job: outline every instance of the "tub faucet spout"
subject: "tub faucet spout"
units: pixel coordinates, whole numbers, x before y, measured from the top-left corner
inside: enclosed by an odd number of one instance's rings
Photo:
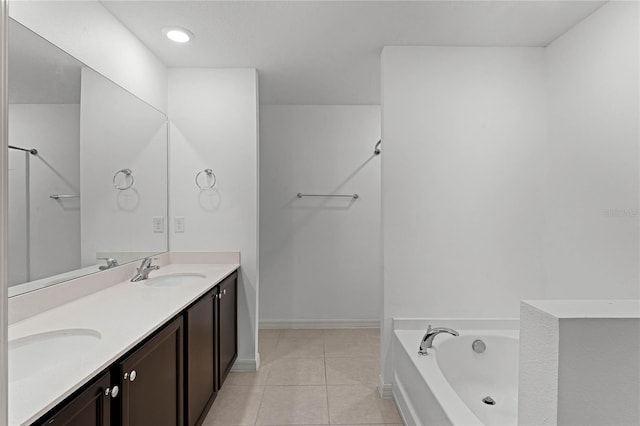
[[[459,334],[458,332],[452,329],[444,327],[440,327],[432,328],[430,324],[425,334],[422,339],[418,353],[421,355],[428,355],[427,349],[432,347],[433,340],[435,336],[442,333],[446,333],[450,334],[454,336],[458,336]]]

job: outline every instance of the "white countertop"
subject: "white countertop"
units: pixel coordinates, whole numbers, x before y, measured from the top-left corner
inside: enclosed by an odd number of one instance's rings
[[[20,425],[32,423],[107,367],[206,292],[238,268],[239,264],[170,264],[151,274],[151,277],[180,273],[200,273],[206,276],[206,280],[172,287],[151,287],[142,282],[137,283],[123,282],[9,325],[9,341],[34,334],[65,329],[90,329],[100,332],[100,340],[81,352],[73,351],[54,358],[51,353],[31,354],[41,368],[34,368],[34,374],[9,382],[9,425]],[[9,364],[9,377],[16,377]]]

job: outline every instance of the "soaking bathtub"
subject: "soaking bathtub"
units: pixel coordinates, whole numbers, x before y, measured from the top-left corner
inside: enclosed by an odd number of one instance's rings
[[[519,342],[517,326],[498,329],[481,329],[483,324],[474,324],[473,329],[465,329],[466,324],[443,320],[434,320],[430,323],[435,327],[448,327],[456,329],[460,335],[439,334],[435,338],[427,356],[418,356],[418,348],[426,329],[395,329],[392,343],[393,371],[393,395],[406,424],[423,426],[442,425],[466,426],[471,425],[517,425],[518,361]],[[474,340],[482,340],[487,349],[481,353],[475,352],[472,347]]]

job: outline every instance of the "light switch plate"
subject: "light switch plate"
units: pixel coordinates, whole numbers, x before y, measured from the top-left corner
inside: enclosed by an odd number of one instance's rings
[[[153,232],[156,233],[164,233],[164,217],[153,217]]]
[[[183,216],[176,216],[174,222],[174,228],[176,233],[184,233],[185,231],[185,217]]]

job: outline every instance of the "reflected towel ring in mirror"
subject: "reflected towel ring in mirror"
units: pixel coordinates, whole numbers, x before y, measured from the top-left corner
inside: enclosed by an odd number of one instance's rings
[[[212,189],[215,185],[217,181],[217,179],[214,173],[213,173],[212,169],[204,169],[196,174],[195,181],[197,187],[202,190],[207,190]],[[202,173],[203,175],[203,173],[207,175],[207,181],[209,181],[212,177],[212,182],[208,185],[202,186],[199,182],[199,178]]]
[[[114,174],[113,179],[113,186],[117,189],[122,191],[131,188],[134,184],[135,180],[131,170],[127,168],[118,171]],[[119,174],[124,174],[124,182],[126,183],[128,178],[131,178],[130,179],[129,183],[123,186],[118,185],[117,180]]]

